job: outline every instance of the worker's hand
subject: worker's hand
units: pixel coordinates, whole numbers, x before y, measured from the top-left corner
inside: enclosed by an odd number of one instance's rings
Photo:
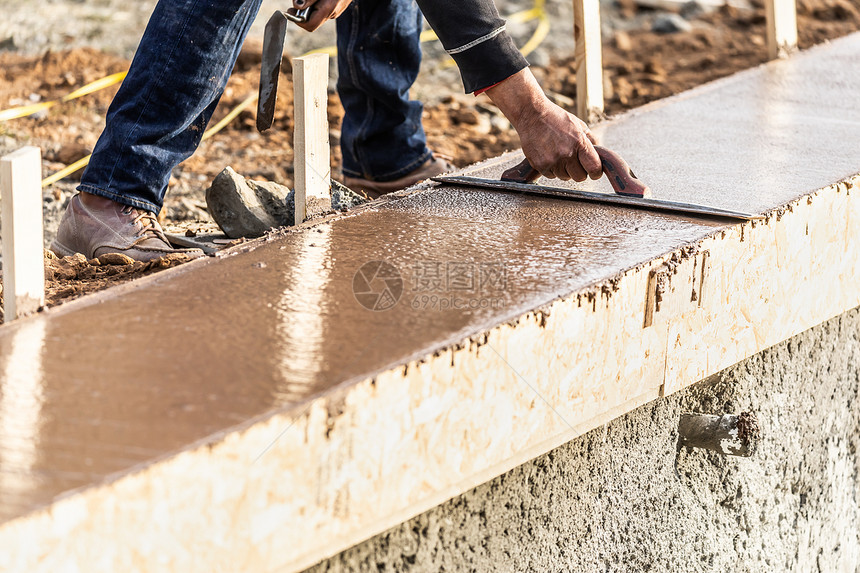
[[[326,21],[334,19],[341,15],[353,0],[293,0],[294,9],[297,10],[313,7],[306,22],[296,24],[300,27],[310,32],[313,32],[323,25]]]
[[[584,181],[588,177],[599,179],[602,175],[602,165],[594,146],[597,141],[584,122],[548,100],[529,69],[525,69],[485,92],[511,122],[519,134],[524,153],[530,164],[544,176],[566,180]]]
[[[523,150],[531,165],[544,176],[567,180],[583,181],[589,176],[593,179],[599,179],[603,173],[600,159],[593,145],[597,142],[585,123],[574,115],[547,101],[548,106],[523,120],[517,128]]]

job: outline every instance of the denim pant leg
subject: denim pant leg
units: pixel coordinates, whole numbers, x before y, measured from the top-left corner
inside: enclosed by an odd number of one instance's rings
[[[337,21],[338,67],[339,73],[338,90],[345,112],[341,136],[344,175],[382,181],[394,180],[414,170],[431,157],[421,122],[423,107],[420,102],[409,100],[408,92],[417,77],[421,61],[420,34],[422,27],[422,15],[414,0],[355,0]]]
[[[78,189],[112,199],[118,202],[155,212],[160,210],[172,169],[193,153],[220,98],[246,35],[259,9],[262,0],[160,0],[154,10],[127,76],[108,110],[105,127]]]

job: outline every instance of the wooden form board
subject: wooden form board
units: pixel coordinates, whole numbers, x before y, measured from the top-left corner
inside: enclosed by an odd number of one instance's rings
[[[59,499],[51,507],[0,525],[0,546],[17,548],[15,552],[0,552],[0,569],[33,571],[90,570],[95,562],[109,570],[208,571],[298,571],[484,482],[665,393],[672,393],[860,304],[860,180],[858,176],[797,199],[761,221],[741,223],[622,273],[603,285],[577,293],[449,347],[312,401],[297,413],[278,414],[188,450],[108,484]],[[662,284],[667,304],[653,311],[650,325],[644,324],[654,277],[661,274],[673,284]],[[687,292],[698,280],[697,302]]]
[[[600,5],[599,0],[574,0],[574,24],[577,97],[577,114],[580,118],[588,123],[592,123],[603,117],[604,105]]]
[[[0,210],[2,214],[2,236],[4,315],[6,322],[34,312],[44,305],[43,221],[41,183],[41,153],[38,147],[25,147],[0,159]]]
[[[331,167],[327,110],[328,68],[329,59],[327,54],[314,54],[293,59],[294,100],[295,118],[294,140],[295,192],[295,221],[298,225],[309,217],[330,210],[330,187]]]
[[[765,0],[766,12],[767,46],[769,60],[787,56],[797,50],[797,37],[796,4],[795,0]]]

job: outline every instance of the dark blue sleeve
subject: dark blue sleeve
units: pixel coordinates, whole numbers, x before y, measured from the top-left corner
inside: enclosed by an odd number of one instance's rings
[[[491,86],[507,78],[528,66],[528,62],[519,52],[505,29],[505,21],[500,17],[492,0],[417,0],[423,14],[439,37],[442,44],[458,65],[466,92],[471,93]]]

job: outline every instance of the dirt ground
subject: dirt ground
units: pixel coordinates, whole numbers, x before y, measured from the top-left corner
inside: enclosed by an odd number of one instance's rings
[[[766,61],[764,8],[756,1],[748,9],[727,6],[689,19],[692,30],[661,35],[651,31],[650,23],[659,13],[624,0],[604,21],[604,59],[607,114],[612,115]],[[286,69],[280,86],[278,110],[273,128],[264,134],[256,132],[253,109],[244,111],[228,127],[201,145],[197,153],[175,170],[160,219],[168,226],[192,229],[211,225],[203,194],[215,175],[228,165],[247,177],[292,185],[292,90],[290,70]],[[488,98],[462,95],[458,82],[437,83],[432,100],[425,106],[424,123],[431,149],[452,157],[456,165],[464,166],[520,146],[515,131]],[[128,59],[104,51],[86,47],[34,55],[0,51],[0,110],[39,101],[54,100],[91,81],[128,68]],[[45,177],[90,153],[103,126],[105,112],[117,88],[113,87],[32,116],[0,123],[0,153],[28,144],[42,147]],[[48,306],[180,263],[179,259],[156,265],[46,259]],[[802,49],[860,29],[860,0],[798,0],[799,43]],[[547,43],[557,48],[544,66],[533,66],[536,76],[554,100],[569,109],[575,108],[575,65],[564,41]],[[211,125],[256,91],[259,72],[260,42],[253,38],[247,42]],[[44,190],[46,243],[52,239],[62,211],[73,194],[79,173]],[[336,93],[330,89],[329,116],[334,176],[340,175],[339,130],[343,112]],[[535,60],[547,60],[546,52],[537,53]],[[426,83],[417,91],[426,93]]]

